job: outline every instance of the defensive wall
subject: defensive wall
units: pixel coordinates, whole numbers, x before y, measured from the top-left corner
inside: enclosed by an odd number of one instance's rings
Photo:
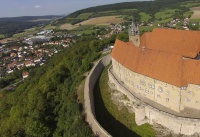
[[[89,124],[93,132],[94,133],[99,136],[102,137],[111,137],[111,135],[104,129],[101,126],[96,119],[95,115],[95,111],[94,102],[93,93],[94,87],[103,69],[106,66],[110,63],[110,55],[107,55],[95,63],[94,67],[92,69],[86,79],[84,90],[84,104],[86,116],[86,120]]]
[[[135,120],[138,125],[141,125],[145,123],[148,123],[152,125],[156,123],[161,125],[169,129],[175,133],[176,134],[181,134],[188,135],[199,134],[200,132],[200,119],[196,118],[189,118],[177,116],[173,114],[171,114],[167,112],[162,111],[158,109],[153,106],[148,104],[143,101],[137,96],[135,96],[132,92],[134,91],[129,91],[129,89],[124,86],[124,83],[120,82],[112,71],[112,66],[108,69],[109,81],[112,85],[113,83],[114,88],[119,91],[126,95],[127,95],[127,97],[135,102],[134,104],[135,114]]]

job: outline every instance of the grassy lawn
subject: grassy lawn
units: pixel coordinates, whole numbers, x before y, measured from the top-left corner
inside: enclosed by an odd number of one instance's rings
[[[155,132],[148,123],[141,126],[137,126],[135,122],[135,117],[134,113],[132,114],[128,113],[128,111],[125,107],[121,110],[119,111],[117,106],[110,100],[111,96],[109,87],[107,83],[108,83],[108,76],[107,71],[108,67],[106,67],[103,71],[103,72],[95,87],[94,92],[94,97],[95,107],[96,117],[100,124],[114,137],[136,137],[140,136],[145,137],[153,137],[155,136]]]
[[[145,13],[146,12],[140,12],[139,14],[141,17],[141,21],[147,21],[152,18],[151,17],[150,15]]]
[[[158,12],[155,14],[155,18],[160,19],[161,18],[162,19],[166,19],[170,18],[174,15],[176,11],[179,11],[179,9],[165,9],[167,10],[163,10],[159,12]]]

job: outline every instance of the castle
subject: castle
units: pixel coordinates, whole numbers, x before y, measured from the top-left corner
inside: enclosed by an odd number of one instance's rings
[[[112,65],[109,69],[109,82],[115,85],[116,89],[124,93],[135,102],[135,116],[136,122],[139,126],[145,123],[155,124],[156,123],[168,128],[175,133],[178,134],[192,135],[196,133],[200,133],[200,62],[199,58],[200,48],[200,31],[190,31],[160,28],[156,28],[151,32],[146,32],[140,37],[139,27],[133,21],[129,29],[129,42],[124,42],[117,39],[111,54],[112,60]]]

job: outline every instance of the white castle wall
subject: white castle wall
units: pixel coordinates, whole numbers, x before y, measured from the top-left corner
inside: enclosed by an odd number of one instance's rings
[[[143,106],[137,105],[135,108],[135,120],[138,125],[145,124],[143,123],[148,123],[152,125],[155,123],[159,124],[169,129],[175,133],[176,134],[192,135],[196,133],[200,133],[200,119],[187,118],[183,117],[179,117],[159,110],[148,104],[143,104]],[[120,80],[115,77],[111,72],[110,69],[113,67],[111,66],[108,71],[109,78],[109,82],[115,85],[115,89],[116,89],[129,97],[129,99],[135,100],[134,101],[138,104],[142,104],[143,102],[138,97],[134,96],[133,91],[130,91],[123,86],[123,82],[121,82],[121,80],[125,80],[124,75],[122,79]],[[180,100],[180,90],[177,90],[176,87],[170,87],[174,90],[175,90]],[[118,66],[113,68],[113,71],[119,72],[119,70]],[[177,105],[180,106],[180,103]],[[118,62],[113,62],[116,63]],[[178,104],[173,104],[176,105]]]

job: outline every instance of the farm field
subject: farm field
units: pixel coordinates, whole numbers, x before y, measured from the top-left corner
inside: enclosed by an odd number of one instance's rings
[[[3,39],[5,36],[2,34],[0,34],[0,39]]]
[[[191,16],[191,19],[200,19],[200,7],[195,7],[193,8],[190,9],[195,13]]]
[[[147,21],[152,18],[151,17],[150,15],[145,13],[146,12],[140,12],[139,14],[141,17],[141,21]]]
[[[122,18],[118,18],[118,16],[106,16],[102,17],[92,18],[90,19],[77,24],[78,26],[78,24],[85,25],[110,25],[112,23],[120,23],[124,21]]]
[[[61,24],[60,29],[65,29],[70,30],[74,29],[78,27],[78,25],[72,25],[68,23],[62,25]]]
[[[83,13],[79,15],[76,17],[79,19],[86,19],[91,15],[93,14],[91,13]]]
[[[178,9],[165,9],[167,10],[163,10],[161,11],[156,13],[155,16],[156,19],[163,19],[161,20],[171,18],[175,13],[176,12],[180,10]]]

